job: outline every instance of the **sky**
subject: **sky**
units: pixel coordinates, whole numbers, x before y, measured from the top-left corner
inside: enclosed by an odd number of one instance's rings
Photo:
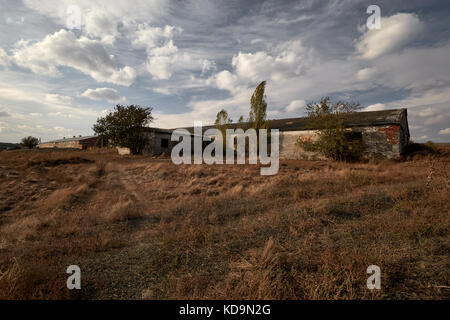
[[[450,142],[450,2],[430,0],[375,1],[337,0],[264,1],[148,0],[123,1],[109,0],[0,0],[0,142],[19,142],[24,136],[33,135],[44,141],[76,135],[91,135],[94,122],[118,104],[133,104],[153,108],[154,121],[151,126],[170,128],[193,125],[194,121],[212,124],[219,110],[226,109],[235,122],[240,116],[248,117],[251,94],[259,82],[267,80],[268,119],[275,119],[304,116],[306,104],[327,96],[334,100],[360,102],[363,111],[407,108],[411,136],[414,141]],[[375,3],[380,9],[380,28],[368,28],[367,21],[374,14],[366,9]]]

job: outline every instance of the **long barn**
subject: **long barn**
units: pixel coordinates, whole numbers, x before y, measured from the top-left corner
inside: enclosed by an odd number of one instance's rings
[[[66,138],[50,141],[40,143],[38,147],[43,149],[47,148],[76,149],[84,149],[95,146],[97,142],[98,138],[97,136],[83,136],[75,137],[70,138]]]
[[[396,159],[404,152],[409,140],[410,136],[407,117],[407,109],[393,109],[378,111],[356,112],[346,115],[344,119],[344,125],[352,134],[352,138],[360,140],[362,148],[362,157],[368,159],[377,157],[378,158]],[[303,140],[314,140],[317,135],[317,130],[308,126],[308,118],[304,117],[293,118],[270,120],[269,125],[270,129],[278,129],[280,132],[280,159],[306,159],[311,160],[324,158],[319,153],[305,151],[295,143],[299,138]],[[229,129],[236,129],[238,126],[246,128],[246,123],[241,124],[233,123],[228,126]],[[212,125],[210,126],[203,126],[203,130],[216,127]],[[195,128],[188,126],[187,130],[193,133]]]

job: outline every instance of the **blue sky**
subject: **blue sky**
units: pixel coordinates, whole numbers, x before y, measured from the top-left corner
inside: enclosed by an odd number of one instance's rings
[[[192,126],[195,119],[212,124],[218,111],[224,107],[235,121],[241,115],[248,116],[250,96],[256,85],[263,80],[267,81],[268,116],[272,119],[303,116],[305,103],[329,96],[333,99],[358,101],[367,111],[408,107],[410,129],[414,141],[450,142],[450,4],[445,1],[304,1],[169,1],[165,0],[107,1],[94,0],[24,1],[0,0],[0,142],[18,142],[23,136],[32,135],[45,140],[71,136],[92,134],[92,124],[116,104],[136,104],[152,107],[156,121],[151,125],[166,128]],[[381,7],[381,29],[368,30],[366,9],[371,3]],[[81,21],[80,29],[70,28],[70,18],[74,17],[68,7],[78,5]]]

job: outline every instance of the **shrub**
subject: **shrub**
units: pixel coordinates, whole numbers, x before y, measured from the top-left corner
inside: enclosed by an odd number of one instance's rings
[[[339,101],[335,103],[331,103],[330,98],[326,97],[321,99],[320,103],[309,103],[306,107],[308,114],[307,129],[316,130],[318,138],[315,140],[303,140],[299,137],[296,144],[308,151],[318,152],[334,160],[347,160],[356,159],[360,157],[362,147],[361,142],[361,133],[354,132],[345,127],[344,122],[344,117],[349,114],[354,112],[359,109],[359,104]]]

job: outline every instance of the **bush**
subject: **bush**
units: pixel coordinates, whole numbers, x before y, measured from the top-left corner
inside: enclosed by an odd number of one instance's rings
[[[24,137],[21,141],[21,143],[24,147],[29,148],[35,148],[39,143],[39,139],[35,137],[29,136],[28,137]]]
[[[296,142],[297,146],[303,147],[307,151],[319,152],[329,158],[336,160],[354,160],[359,158],[362,150],[362,141],[360,133],[352,131],[345,127],[344,122],[345,115],[354,112],[359,109],[359,104],[339,101],[335,103],[331,103],[330,98],[326,97],[321,99],[320,103],[311,103],[306,106],[308,116],[307,129],[316,130],[318,138],[317,140],[302,140],[300,136]]]

